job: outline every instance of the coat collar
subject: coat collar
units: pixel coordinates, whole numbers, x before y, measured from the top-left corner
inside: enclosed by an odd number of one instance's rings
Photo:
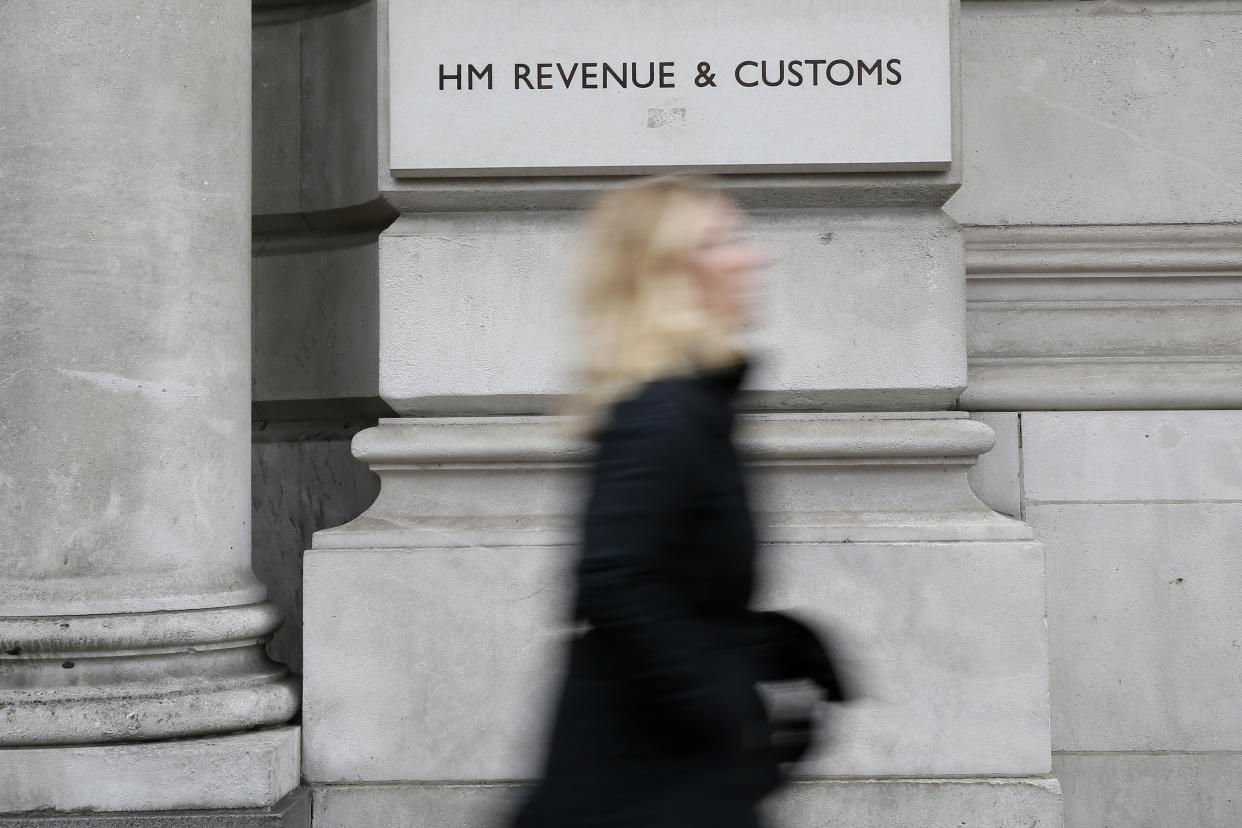
[[[741,360],[712,368],[702,369],[694,375],[695,379],[706,388],[728,399],[732,399],[737,393],[750,368],[752,362],[744,356]]]

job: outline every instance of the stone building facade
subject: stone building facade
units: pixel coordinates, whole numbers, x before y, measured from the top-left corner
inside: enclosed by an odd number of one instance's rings
[[[537,770],[540,731],[551,688],[583,448],[561,438],[549,411],[570,387],[565,264],[580,208],[607,177],[395,179],[388,170],[389,2],[8,0],[0,15],[0,553],[0,826],[313,825],[334,828],[485,825]],[[868,698],[830,716],[831,743],[772,807],[784,824],[1121,827],[1242,825],[1242,646],[1242,152],[1242,4],[1236,0],[961,0],[954,8],[954,165],[946,172],[727,175],[725,184],[752,213],[757,234],[776,254],[763,359],[745,398],[744,433],[766,539],[765,604],[796,608],[836,629]]]

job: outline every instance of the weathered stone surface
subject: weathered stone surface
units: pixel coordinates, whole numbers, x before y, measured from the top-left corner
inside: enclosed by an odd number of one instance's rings
[[[928,410],[949,406],[965,384],[965,341],[960,230],[937,211],[856,212],[832,210],[763,211],[753,216],[755,234],[780,261],[769,277],[767,327],[755,333],[759,358],[750,385],[766,408]],[[567,213],[407,214],[380,236],[380,394],[401,413],[524,413],[550,409],[556,396],[572,390],[573,340],[569,274],[578,218]],[[773,346],[798,341],[797,349]]]
[[[302,131],[301,74],[301,22],[286,20],[253,27],[252,40],[253,163],[252,184],[253,211],[255,215],[294,213],[301,211],[301,135]]]
[[[818,780],[792,783],[769,804],[769,815],[775,825],[803,828],[845,824],[859,828],[891,828],[897,826],[968,826],[972,828],[1061,828],[1060,794],[1056,780],[1037,777],[1024,779]],[[500,828],[522,796],[523,787],[515,785],[354,785],[314,787],[314,818],[317,828]]]
[[[1242,226],[1231,225],[1154,225],[967,227],[966,236],[969,383],[958,404],[969,410],[1242,409],[1242,279]]]
[[[1023,415],[1024,492],[1030,501],[1242,500],[1242,411],[1170,411],[1166,412],[1028,412]]]
[[[299,788],[270,808],[190,810],[146,812],[80,812],[69,814],[36,814],[0,816],[0,828],[311,828],[311,797],[308,788]]]
[[[363,423],[276,423],[266,423],[255,435],[252,472],[254,556],[254,570],[268,587],[270,600],[280,607],[284,622],[267,646],[271,656],[300,674],[302,658],[302,556],[315,530],[349,522],[373,503],[379,489],[379,479],[350,455],[350,440]]]
[[[755,507],[766,539],[772,542],[937,541],[1030,540],[1031,527],[991,511],[971,491],[965,473],[978,455],[994,444],[992,430],[957,411],[919,414],[743,414],[737,431],[741,451],[755,463],[751,471]],[[576,477],[585,472],[591,447],[565,436],[566,419],[550,417],[390,418],[356,436],[354,455],[378,470],[384,479],[382,495],[367,512],[349,524],[316,534],[316,549],[569,545],[575,543],[580,503]]]
[[[1119,224],[1153,222],[1235,222],[1242,211],[1242,191],[1233,184],[1242,178],[1242,157],[1232,149],[1242,121],[1233,91],[1242,81],[1242,15],[1237,7],[1221,3],[1046,3],[970,2],[962,4],[961,52],[964,186],[946,207],[957,220],[968,224]]]
[[[217,737],[158,742],[42,748],[0,748],[0,813],[23,811],[138,811],[219,808],[266,808],[274,805],[299,784],[300,732],[298,727],[281,727]]]
[[[1020,416],[1016,413],[971,413],[971,418],[990,427],[996,435],[996,442],[992,449],[982,454],[967,474],[974,493],[986,504],[1000,513],[1021,519],[1022,511],[1020,428]]]
[[[426,3],[391,0],[387,14],[391,169],[400,177],[607,173],[634,174],[680,169],[706,169],[732,173],[948,169],[953,147],[951,45],[955,4],[949,0],[822,0],[818,4],[772,0],[761,6],[724,6],[701,0],[632,0],[624,6],[586,5],[570,0],[499,6],[484,0]],[[626,70],[628,81],[609,80],[608,70]],[[437,44],[433,51],[413,47],[422,38]],[[823,56],[816,66],[789,57]],[[864,78],[864,67],[872,61],[874,74]]]
[[[1058,750],[1191,751],[1242,750],[1242,713],[1235,702],[1242,679],[1242,605],[1242,564],[1236,552],[1242,534],[1242,503],[1160,504],[1111,504],[1027,505],[1027,515],[1047,553],[1053,740]]]
[[[301,22],[302,46],[300,67],[302,84],[301,185],[303,211],[323,210],[372,201],[378,194],[373,172],[377,163],[376,62],[376,4],[366,1],[330,8],[326,14],[314,14]]]
[[[564,580],[573,549],[494,546],[450,549],[311,550],[305,560],[305,776],[319,782],[528,778],[537,772],[543,721],[551,704],[567,595]],[[773,545],[767,552],[765,604],[794,609],[834,632],[864,699],[830,712],[831,748],[807,767],[816,774],[1046,774],[1049,758],[1042,550],[1032,543],[884,544]]]
[[[1097,828],[1101,826],[1124,826],[1128,828],[1168,828],[1172,826],[1230,826],[1242,824],[1242,759],[1239,754],[1190,755],[1173,753],[1157,755],[1109,754],[1056,754],[1053,761],[1055,774],[1060,780],[1064,797],[1065,825],[1069,828]]]
[[[287,250],[278,245],[271,255],[263,248],[253,260],[253,396],[258,401],[375,397],[378,392],[378,342],[379,308],[376,284],[376,244],[366,241],[344,247],[312,250]]]
[[[5,79],[5,129],[0,132],[0,183],[10,206],[0,218],[0,361],[5,429],[0,430],[0,533],[10,551],[0,583],[0,605],[6,615],[138,612],[261,602],[265,590],[250,572],[248,467],[250,396],[249,268],[250,202],[250,6],[242,0],[168,7],[142,0],[105,0],[89,4],[51,0],[0,4],[0,73]]]

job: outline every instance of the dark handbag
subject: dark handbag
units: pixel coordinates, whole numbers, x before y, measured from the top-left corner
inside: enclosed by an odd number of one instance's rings
[[[761,633],[760,690],[768,710],[771,748],[781,765],[790,766],[801,760],[812,745],[818,719],[823,715],[822,702],[846,702],[856,697],[853,685],[845,679],[826,637],[785,612],[757,612]]]

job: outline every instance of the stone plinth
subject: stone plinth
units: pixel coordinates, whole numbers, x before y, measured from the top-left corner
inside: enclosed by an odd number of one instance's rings
[[[558,419],[492,417],[389,420],[355,438],[355,453],[382,477],[382,494],[370,511],[348,525],[318,533],[305,565],[306,774],[313,783],[521,779],[537,774],[544,720],[558,673],[579,504],[587,450],[562,436]],[[804,766],[804,773],[832,777],[1039,776],[1050,772],[1043,556],[1027,525],[994,513],[975,498],[966,479],[972,460],[992,445],[992,430],[957,413],[923,415],[755,415],[740,425],[764,542],[762,604],[792,610],[833,632],[865,698],[833,711],[826,724],[828,747]]]

